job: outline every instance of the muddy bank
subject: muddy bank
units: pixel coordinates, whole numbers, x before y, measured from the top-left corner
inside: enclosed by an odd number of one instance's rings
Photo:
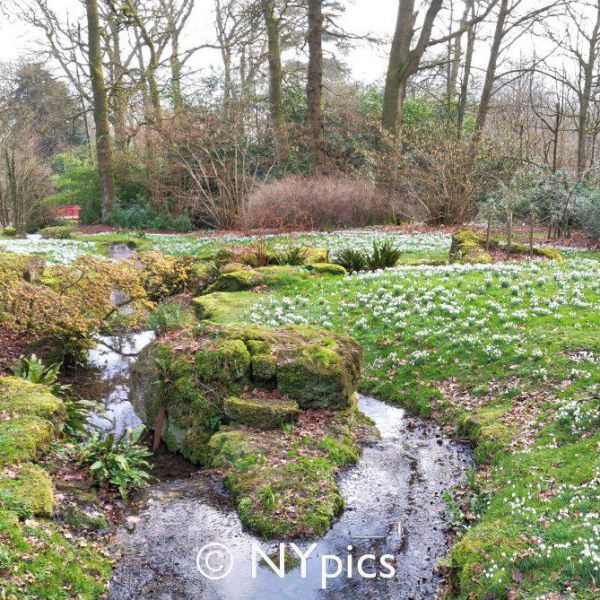
[[[339,486],[347,506],[345,512],[318,544],[307,562],[306,578],[302,579],[297,567],[281,579],[266,566],[259,566],[255,579],[251,575],[253,544],[259,544],[264,551],[275,548],[277,543],[264,543],[244,531],[218,476],[207,472],[200,472],[189,478],[157,484],[148,490],[127,523],[117,534],[116,545],[121,553],[111,584],[109,597],[115,600],[139,598],[174,599],[196,598],[253,600],[270,596],[294,599],[325,598],[387,598],[391,599],[432,598],[439,581],[435,568],[436,559],[447,551],[447,524],[443,492],[458,482],[471,464],[468,448],[444,436],[433,423],[406,418],[404,411],[371,398],[361,397],[360,409],[375,421],[382,435],[381,441],[365,450],[358,465],[343,474]],[[346,567],[340,577],[327,581],[327,590],[322,590],[322,555],[338,555],[346,564],[350,553],[356,560],[365,553],[394,555],[396,574],[392,579],[360,577],[354,568],[354,576],[348,579]],[[198,550],[212,541],[226,544],[233,556],[233,569],[229,577],[216,581],[208,580],[199,573],[196,563]],[[366,561],[365,572],[373,572],[373,562]],[[305,550],[309,543],[297,542]]]

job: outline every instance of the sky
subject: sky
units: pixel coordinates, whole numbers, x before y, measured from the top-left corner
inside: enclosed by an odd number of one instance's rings
[[[344,0],[347,7],[342,23],[345,29],[355,34],[374,34],[386,40],[390,40],[394,27],[398,0]],[[7,18],[0,16],[0,61],[6,62],[14,60],[22,54],[35,48],[35,41],[40,34],[12,17]],[[382,80],[386,68],[387,54],[390,48],[386,45],[378,47],[367,45],[361,45],[353,49],[346,58],[355,78],[366,81]],[[212,16],[213,0],[196,0],[196,5],[187,29],[188,39],[199,37],[203,41],[213,40]],[[49,6],[58,13],[76,15],[82,14],[83,10],[78,0],[48,0]],[[203,66],[219,68],[220,62],[217,53],[208,50],[200,52],[196,59]]]

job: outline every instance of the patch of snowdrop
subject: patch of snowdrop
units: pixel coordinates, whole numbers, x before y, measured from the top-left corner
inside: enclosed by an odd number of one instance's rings
[[[75,261],[80,255],[95,253],[95,243],[83,241],[64,239],[52,239],[34,238],[32,239],[4,239],[0,240],[0,246],[3,250],[17,254],[23,254],[38,255],[42,256],[52,263],[68,265]]]

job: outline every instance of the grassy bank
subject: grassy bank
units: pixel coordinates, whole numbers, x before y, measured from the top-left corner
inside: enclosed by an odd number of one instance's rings
[[[600,458],[598,454],[600,406],[595,394],[600,377],[600,283],[596,261],[572,257],[564,262],[528,262],[482,266],[452,266],[403,268],[336,279],[310,281],[258,295],[252,307],[240,302],[229,311],[216,311],[214,319],[249,321],[275,326],[288,323],[316,324],[349,334],[362,343],[366,358],[364,390],[407,407],[417,413],[433,414],[455,432],[473,439],[476,457],[483,467],[469,494],[455,507],[465,529],[446,561],[451,570],[455,597],[507,597],[512,590],[521,598],[556,592],[589,599],[599,574],[600,492]]]

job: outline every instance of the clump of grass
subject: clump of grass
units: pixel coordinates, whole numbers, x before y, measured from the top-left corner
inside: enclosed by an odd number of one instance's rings
[[[298,266],[303,265],[306,261],[307,252],[305,248],[297,246],[292,246],[278,253],[274,256],[273,260],[275,264],[282,265]]]
[[[364,252],[357,250],[346,248],[340,252],[335,260],[335,263],[341,265],[349,272],[357,272],[366,269],[367,259]]]
[[[380,243],[374,242],[372,253],[366,257],[366,264],[369,270],[376,270],[388,268],[396,266],[402,254],[401,250],[395,246],[391,240],[386,240]]]

